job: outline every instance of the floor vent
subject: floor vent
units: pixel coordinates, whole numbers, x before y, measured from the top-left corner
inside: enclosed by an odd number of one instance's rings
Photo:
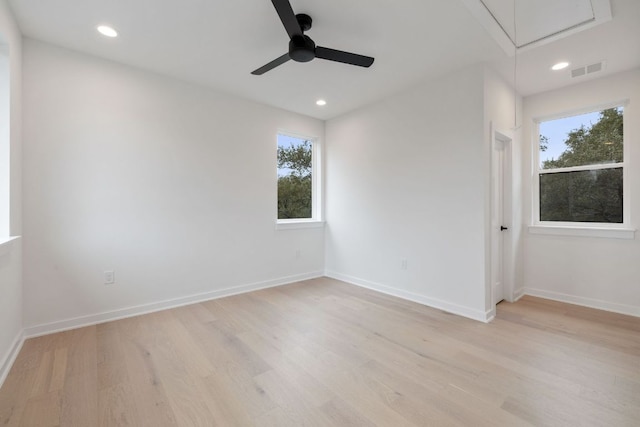
[[[604,62],[599,62],[592,64],[572,69],[570,72],[572,78],[580,77],[586,75],[602,71],[604,67]]]

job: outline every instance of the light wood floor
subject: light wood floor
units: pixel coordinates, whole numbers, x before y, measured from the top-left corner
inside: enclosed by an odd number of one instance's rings
[[[528,297],[514,304],[500,303],[496,320],[487,325],[329,279],[319,279],[27,340],[0,393],[0,426],[251,426],[524,426],[640,426],[640,319]]]

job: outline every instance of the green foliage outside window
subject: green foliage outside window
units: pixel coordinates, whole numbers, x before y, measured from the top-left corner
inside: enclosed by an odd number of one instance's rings
[[[311,141],[305,140],[301,140],[288,146],[279,145],[277,152],[278,180],[278,219],[297,219],[312,218],[312,145]]]
[[[618,163],[623,161],[623,114],[622,109],[612,108],[600,112],[600,118],[598,122],[590,126],[583,126],[568,133],[565,143],[566,149],[557,159],[545,160],[542,165],[542,169],[549,169],[607,163]],[[546,150],[548,138],[540,134],[540,142],[541,152]]]
[[[622,167],[613,169],[566,172],[540,175],[540,220],[545,221],[614,223],[623,223]]]
[[[566,148],[557,158],[544,160],[541,166],[542,170],[539,176],[540,190],[540,221],[617,223],[623,223],[623,168],[612,165],[623,162],[623,108],[611,108],[600,112],[599,120],[591,126],[582,126],[569,132],[564,143]],[[564,171],[557,171],[553,173],[542,173],[545,170],[603,164],[612,164],[611,168]],[[540,152],[547,151],[550,139],[540,134]]]

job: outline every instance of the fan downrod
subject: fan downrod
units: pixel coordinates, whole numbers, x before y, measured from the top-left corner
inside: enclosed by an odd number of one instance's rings
[[[309,15],[301,13],[296,15],[296,18],[303,32],[310,30],[312,27],[312,19]]]

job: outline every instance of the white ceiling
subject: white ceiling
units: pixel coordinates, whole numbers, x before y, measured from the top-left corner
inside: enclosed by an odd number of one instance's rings
[[[515,58],[517,68],[517,91],[524,96],[546,91],[635,68],[640,67],[640,0],[611,0],[611,19],[601,23],[596,22],[593,26],[585,25],[583,31],[575,32],[569,31],[570,35],[563,37],[554,37],[552,42],[529,48],[519,50]],[[604,62],[603,71],[587,76],[571,78],[570,73],[572,69],[592,64]],[[501,71],[509,81],[513,81],[514,58],[504,59],[491,63],[495,68]],[[571,63],[567,69],[560,71],[550,71],[550,66],[562,60]],[[603,0],[591,0],[592,5],[596,6]],[[575,4],[579,0],[561,0],[561,1]],[[520,2],[539,0],[518,0]]]
[[[29,37],[160,73],[260,102],[322,119],[328,119],[410,87],[420,82],[478,62],[487,62],[512,81],[514,59],[505,53],[466,5],[470,0],[326,0],[321,2],[309,0],[290,0],[295,13],[308,13],[314,20],[313,28],[307,33],[319,45],[375,57],[374,65],[368,69],[317,59],[309,63],[289,62],[261,76],[253,76],[249,72],[287,52],[288,37],[270,0],[9,0],[23,33]],[[612,20],[581,32],[518,54],[517,88],[524,96],[577,82],[565,72],[550,73],[549,67],[560,59],[570,61],[573,67],[606,60],[606,70],[586,79],[640,66],[640,0],[611,0]],[[103,23],[111,25],[121,33],[117,39],[107,39],[97,33],[94,27]],[[317,98],[327,99],[328,104],[322,108],[314,105]],[[573,3],[585,0],[553,0]],[[560,10],[570,14],[571,7]]]

